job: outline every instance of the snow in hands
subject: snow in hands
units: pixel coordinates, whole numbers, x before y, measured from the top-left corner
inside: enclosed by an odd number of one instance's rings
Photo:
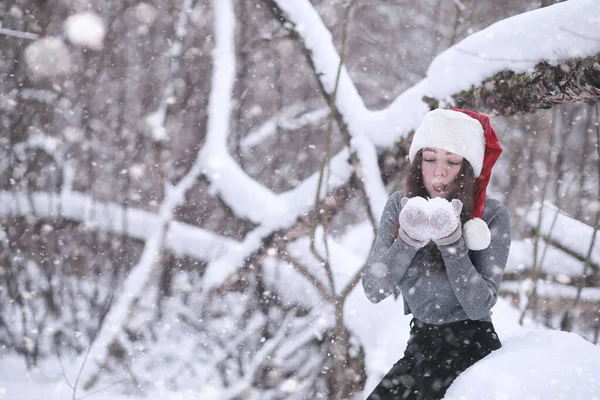
[[[422,197],[417,196],[412,198],[404,198],[401,200],[402,208],[399,218],[400,226],[415,240],[427,242],[430,240],[437,240],[448,236],[454,232],[460,225],[460,213],[462,209],[462,202],[456,198],[451,201],[441,198],[433,198],[428,200]]]

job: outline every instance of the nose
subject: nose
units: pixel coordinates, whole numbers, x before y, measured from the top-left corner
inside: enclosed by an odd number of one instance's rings
[[[435,176],[439,176],[442,177],[446,175],[446,171],[444,167],[442,166],[438,166],[435,170],[434,172]]]

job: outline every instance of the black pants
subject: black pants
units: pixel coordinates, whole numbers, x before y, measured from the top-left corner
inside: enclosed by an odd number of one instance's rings
[[[410,337],[403,357],[390,370],[366,400],[433,400],[443,398],[447,389],[459,374],[494,350],[499,349],[501,344],[491,322],[469,320],[440,325],[431,325],[412,319]]]

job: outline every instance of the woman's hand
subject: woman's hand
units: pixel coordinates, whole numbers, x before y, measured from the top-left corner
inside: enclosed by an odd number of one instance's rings
[[[429,200],[429,227],[431,240],[435,241],[437,245],[446,245],[456,242],[462,234],[460,215],[462,208],[462,202],[455,198],[451,202],[443,198],[434,198]]]
[[[404,241],[412,245],[416,247],[422,247],[430,240],[429,233],[429,220],[427,208],[428,208],[427,200],[422,197],[414,197],[412,198],[402,198],[401,201],[402,208],[399,217],[399,221],[400,227],[399,234]],[[414,241],[414,243],[410,243],[405,236],[407,236]],[[406,235],[402,235],[404,232]]]

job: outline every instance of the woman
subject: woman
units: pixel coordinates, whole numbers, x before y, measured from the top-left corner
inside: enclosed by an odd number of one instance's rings
[[[486,190],[493,166],[502,150],[487,117],[470,111],[455,109],[437,109],[427,113],[414,135],[409,152],[411,164],[405,197],[398,192],[391,195],[383,212],[375,244],[362,280],[365,294],[374,304],[393,294],[402,294],[405,314],[413,313],[410,336],[403,358],[398,361],[369,396],[368,400],[393,399],[441,399],[457,375],[501,345],[490,318],[508,256],[511,238],[509,213],[500,202],[486,197]]]

